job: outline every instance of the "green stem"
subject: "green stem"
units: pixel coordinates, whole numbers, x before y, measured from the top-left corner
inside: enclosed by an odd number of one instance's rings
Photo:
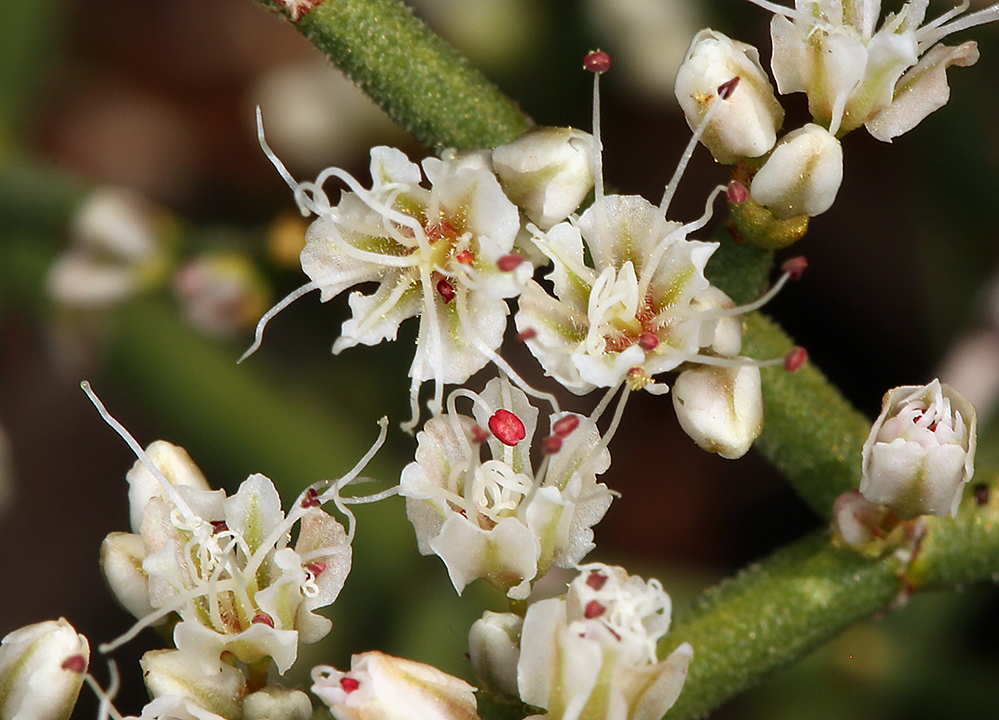
[[[394,119],[428,146],[464,148],[492,147],[515,139],[528,129],[529,121],[514,103],[463,57],[419,20],[405,4],[398,0],[326,0],[295,24],[304,35]],[[262,4],[277,11],[281,5],[273,0],[257,0]]]
[[[999,571],[999,495],[996,491],[997,477],[991,476],[992,500],[981,506],[968,494],[956,518],[926,518],[926,533],[910,566],[893,552],[872,561],[851,550],[832,547],[828,531],[823,531],[784,548],[706,593],[687,614],[680,613],[673,627],[660,643],[661,658],[685,640],[696,649],[684,689],[668,717],[672,720],[700,717],[763,678],[767,674],[794,661],[855,622],[891,606],[915,590],[994,579]]]

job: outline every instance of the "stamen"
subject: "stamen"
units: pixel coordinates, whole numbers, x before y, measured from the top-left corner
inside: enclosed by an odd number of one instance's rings
[[[583,65],[584,70],[597,74],[601,74],[609,70],[611,59],[608,53],[599,50],[589,52],[584,58]]]
[[[512,253],[501,257],[497,261],[497,266],[499,270],[506,272],[512,271],[522,264],[525,258],[520,254]]]
[[[722,99],[725,100],[729,99],[739,84],[740,78],[737,76],[718,86],[717,91],[718,96]]]
[[[327,570],[327,563],[316,561],[318,562],[312,562],[305,565],[306,568],[312,575],[317,577]]]
[[[360,684],[358,680],[354,678],[345,676],[340,679],[340,683],[343,690],[348,694],[358,689]]]
[[[262,112],[259,104],[256,108],[257,138],[260,146],[265,155],[275,168],[279,174],[293,192],[297,192],[299,185],[277,156],[270,148],[265,139],[262,118]],[[303,215],[307,215],[305,208],[299,207]]]
[[[526,437],[526,429],[523,422],[513,413],[505,409],[498,409],[490,418],[488,422],[489,427],[493,434],[504,444],[511,447],[516,445]]]
[[[561,438],[565,438],[578,428],[580,423],[580,419],[578,415],[567,415],[554,423],[552,427],[553,434]]]
[[[599,592],[603,588],[609,577],[595,570],[590,573],[585,582],[587,586]]]
[[[542,442],[544,452],[549,455],[557,454],[562,449],[563,439],[557,435],[551,435],[544,438]]]
[[[437,292],[438,292],[446,305],[454,299],[456,293],[453,285],[446,279],[441,278],[436,285]]]
[[[728,184],[726,191],[726,198],[729,203],[734,204],[742,204],[748,201],[749,196],[749,192],[745,185],[735,179]]]
[[[455,260],[459,263],[465,265],[472,265],[474,258],[472,252],[466,249],[461,251],[455,255]]]
[[[106,720],[109,716],[115,720],[123,720],[122,716],[113,705],[112,702],[120,687],[120,678],[115,661],[108,658],[109,678],[109,685],[107,690],[102,689],[96,679],[89,672],[84,675],[85,681],[100,701],[97,716],[98,720]]]
[[[660,343],[659,338],[653,333],[646,331],[639,336],[638,345],[647,352],[655,350]]]
[[[798,346],[788,352],[783,361],[784,369],[790,372],[793,372],[800,368],[808,358],[808,354],[806,348]]]
[[[486,430],[475,424],[471,429],[471,433],[472,439],[475,443],[481,443],[487,440],[489,436]]]
[[[591,600],[586,605],[584,611],[584,617],[587,619],[592,619],[601,616],[606,612],[607,608],[598,601],[596,600]]]
[[[803,256],[798,256],[787,260],[781,265],[782,272],[787,273],[791,281],[798,281],[801,277],[808,264],[807,259]]]
[[[310,282],[293,291],[264,314],[258,322],[255,329],[254,337],[254,341],[250,348],[237,360],[237,364],[241,363],[256,352],[261,346],[264,330],[269,321],[284,309],[301,297],[309,292],[319,288],[318,284],[314,282]]]
[[[533,328],[526,328],[521,331],[515,336],[515,340],[522,343],[534,338],[537,336],[537,331]]]
[[[320,507],[322,503],[320,502],[318,491],[313,487],[307,488],[299,505],[304,509],[315,507]]]
[[[251,621],[251,624],[263,624],[274,629],[275,625],[273,619],[265,613],[260,612],[260,613],[255,614]]]

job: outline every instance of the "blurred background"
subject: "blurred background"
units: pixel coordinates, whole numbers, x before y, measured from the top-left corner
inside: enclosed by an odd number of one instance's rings
[[[369,147],[389,143],[418,158],[428,151],[382,115],[287,23],[249,0],[39,0],[0,5],[0,636],[26,623],[65,616],[96,645],[124,632],[132,620],[108,595],[97,564],[104,535],[128,527],[125,474],[135,458],[78,389],[85,378],[142,445],[162,437],[185,447],[213,484],[233,490],[252,471],[269,475],[288,498],[313,481],[347,472],[376,437],[381,414],[393,419],[388,443],[366,473],[391,486],[416,445],[402,433],[415,322],[404,323],[399,342],[329,354],[347,310],[345,296],[322,306],[311,294],[276,318],[259,352],[237,368],[259,314],[306,280],[296,264],[305,226],[286,187],[256,145],[253,108],[261,106],[270,144],[297,178],[309,178],[328,165],[343,166],[365,182]],[[768,307],[857,406],[874,417],[886,388],[927,381],[940,372],[977,402],[983,426],[979,467],[995,467],[999,443],[990,408],[999,389],[999,91],[999,26],[974,30],[983,57],[976,68],[950,70],[952,102],[889,146],[858,130],[845,139],[846,176],[836,204],[789,254],[806,254],[810,270]],[[706,24],[756,46],[769,63],[768,12],[737,0],[418,0],[415,11],[474,61],[539,123],[591,128],[590,76],[579,69],[584,52],[601,46],[615,61],[603,84],[605,176],[611,188],[657,200],[691,134],[672,96],[672,78],[693,34]],[[677,426],[668,398],[635,395],[611,448],[615,462],[604,480],[621,494],[596,530],[595,560],[625,564],[634,573],[659,577],[676,604],[820,524],[761,457],[729,462],[698,450]],[[720,709],[713,718],[994,718],[999,684],[999,594],[993,586],[914,597],[904,611],[857,625],[809,658]],[[350,653],[379,648],[467,676],[466,630],[483,609],[503,609],[502,596],[476,582],[459,602],[439,558],[419,556],[399,498],[359,509],[354,570],[332,612],[334,633],[302,655],[294,676],[304,683],[310,663],[348,664]],[[728,176],[701,148],[681,184],[671,217],[685,221],[700,215],[706,193]],[[136,715],[146,698],[135,659],[163,642],[149,631],[116,653],[125,681],[118,709]],[[511,360],[535,385],[550,389],[530,355],[510,341]],[[789,96],[787,129],[807,121],[804,97]],[[93,717],[95,702],[86,694],[75,716]],[[595,399],[566,398],[568,407],[585,411]]]

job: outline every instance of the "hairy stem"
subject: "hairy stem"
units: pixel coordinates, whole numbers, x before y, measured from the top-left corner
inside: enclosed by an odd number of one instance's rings
[[[428,146],[461,148],[492,147],[513,140],[528,129],[529,121],[514,103],[463,57],[419,20],[401,0],[326,0],[296,23],[298,30],[359,86],[390,116]],[[257,0],[268,8],[279,10],[282,4],[271,0]]]

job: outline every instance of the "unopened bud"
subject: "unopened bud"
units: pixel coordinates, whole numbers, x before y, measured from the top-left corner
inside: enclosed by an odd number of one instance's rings
[[[226,663],[212,664],[210,670],[198,657],[176,650],[154,650],[144,654],[140,661],[147,690],[153,699],[162,698],[188,699],[201,708],[229,720],[241,720],[242,714],[241,701],[245,685],[245,677],[240,670]]]
[[[9,633],[0,643],[0,718],[22,720],[64,720],[70,716],[77,700],[89,658],[89,643],[64,618],[54,621],[47,621],[26,626]]]
[[[745,158],[762,156],[774,146],[777,131],[783,122],[784,112],[760,63],[758,50],[750,45],[733,40],[716,31],[705,29],[696,34],[677,74],[674,88],[677,99],[684,111],[688,123],[693,130],[703,121],[711,104],[716,101],[722,105],[715,107],[701,140],[719,163],[733,164]],[[737,85],[731,85],[732,79],[738,79]]]
[[[755,200],[766,207],[778,218],[787,219],[802,215],[815,216],[827,211],[834,202],[843,177],[843,157],[841,143],[824,128],[814,124],[808,124],[783,137],[752,181],[750,192]]]
[[[976,409],[965,397],[949,386],[935,380],[925,386],[906,386],[892,389],[884,397],[882,409],[863,448],[863,472],[860,491],[869,501],[885,505],[901,518],[907,520],[925,514],[943,516],[956,514],[965,485],[973,476],[977,426]]]
[[[309,720],[312,716],[312,703],[307,694],[301,691],[281,686],[270,685],[245,697],[243,701],[243,711],[242,720]]]
[[[498,613],[486,611],[483,616],[472,625],[469,636],[469,648],[470,658],[477,677],[485,689],[509,697],[518,697],[517,682],[517,665],[519,658],[520,635],[524,619],[513,613]]]
[[[674,384],[672,395],[675,412],[682,428],[700,447],[728,459],[735,459],[744,455],[763,429],[763,401],[759,368],[751,365],[728,367],[703,365],[681,372]]]
[[[121,532],[115,532],[108,535],[102,542],[100,564],[109,587],[120,604],[137,618],[143,618],[154,611],[150,601],[148,576],[142,566],[147,554],[144,540],[140,535]]]
[[[530,131],[513,142],[497,147],[493,152],[493,165],[504,191],[511,200],[523,210],[530,220],[544,230],[566,219],[580,204],[593,187],[594,181],[592,165],[593,137],[587,133],[571,128],[540,127]]]

